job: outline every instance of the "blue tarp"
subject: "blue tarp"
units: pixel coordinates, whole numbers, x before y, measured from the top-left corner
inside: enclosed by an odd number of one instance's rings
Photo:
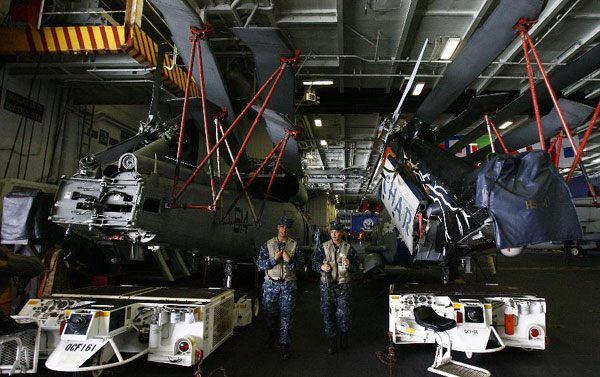
[[[540,150],[516,154],[498,155],[479,167],[475,205],[487,208],[494,221],[497,248],[517,247],[542,242],[572,240],[582,239],[582,230],[567,185],[554,166],[548,153]]]

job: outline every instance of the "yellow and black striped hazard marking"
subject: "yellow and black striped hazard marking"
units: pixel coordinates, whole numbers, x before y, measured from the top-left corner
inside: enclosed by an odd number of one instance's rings
[[[0,28],[0,55],[63,54],[110,54],[127,53],[144,66],[156,66],[156,60],[157,44],[148,37],[136,24],[133,28],[125,26],[84,26],[62,27],[45,27],[38,30],[31,28]],[[165,86],[176,95],[183,95],[187,76],[185,71],[178,66],[171,70],[163,69],[161,78]],[[194,97],[199,96],[199,90],[193,81],[190,87],[190,96]],[[165,60],[165,66],[171,66],[172,60],[168,55]]]

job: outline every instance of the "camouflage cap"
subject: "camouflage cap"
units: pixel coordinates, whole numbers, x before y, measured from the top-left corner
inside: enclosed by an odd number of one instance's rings
[[[332,231],[334,230],[339,231],[343,231],[344,229],[344,225],[341,223],[337,221],[332,221],[330,224],[330,230]]]
[[[291,228],[294,222],[292,218],[285,216],[283,216],[280,218],[279,225],[289,227],[287,228]]]

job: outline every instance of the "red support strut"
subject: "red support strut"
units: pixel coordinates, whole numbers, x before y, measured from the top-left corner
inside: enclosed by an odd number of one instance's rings
[[[527,43],[527,38],[528,30],[538,21],[529,21],[525,18],[520,18],[514,28],[516,30],[520,33],[528,75],[529,82],[535,116],[537,124],[540,143],[542,150],[546,150],[545,141],[543,135],[543,130],[541,122],[541,118],[533,76]]]
[[[194,59],[195,57],[195,51],[197,47],[196,39],[199,36],[195,35],[192,44],[190,54],[190,68],[188,72],[186,80],[186,84],[184,94],[184,101],[183,105],[181,121],[180,120],[179,137],[177,150],[176,161],[174,179],[172,191],[172,198],[174,198],[177,190],[178,181],[181,162],[181,157],[185,126],[186,115],[188,106],[189,96],[189,91],[192,79]]]
[[[590,123],[575,157],[566,180],[566,182],[569,182],[574,172],[575,167],[580,161],[583,150],[592,131],[598,116],[600,113],[600,101],[599,101],[595,111],[591,119]]]
[[[259,215],[259,218],[261,218],[273,184],[276,174],[278,170],[288,141],[290,136],[296,137],[298,133],[297,131],[292,131],[286,130],[286,133],[283,139],[283,144],[270,179],[268,187],[261,208]]]

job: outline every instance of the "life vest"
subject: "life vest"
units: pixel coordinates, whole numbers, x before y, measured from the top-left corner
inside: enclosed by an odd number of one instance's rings
[[[343,266],[343,261],[347,256],[351,246],[346,242],[342,241],[336,254],[335,246],[332,240],[323,243],[323,249],[325,254],[325,258],[323,262],[327,262],[332,267],[331,272],[331,281],[339,284],[348,283],[351,279],[348,269]],[[327,283],[327,273],[322,272],[321,276],[321,280],[323,283]]]
[[[294,271],[290,270],[284,262],[283,256],[271,269],[267,270],[265,276],[265,280],[275,280],[273,281],[285,280],[289,281],[296,280],[296,276]],[[279,242],[277,236],[267,241],[267,247],[269,254],[269,258],[274,258],[275,254],[279,248]],[[294,252],[296,248],[296,241],[288,237],[285,249],[291,258],[295,257],[294,256]]]

